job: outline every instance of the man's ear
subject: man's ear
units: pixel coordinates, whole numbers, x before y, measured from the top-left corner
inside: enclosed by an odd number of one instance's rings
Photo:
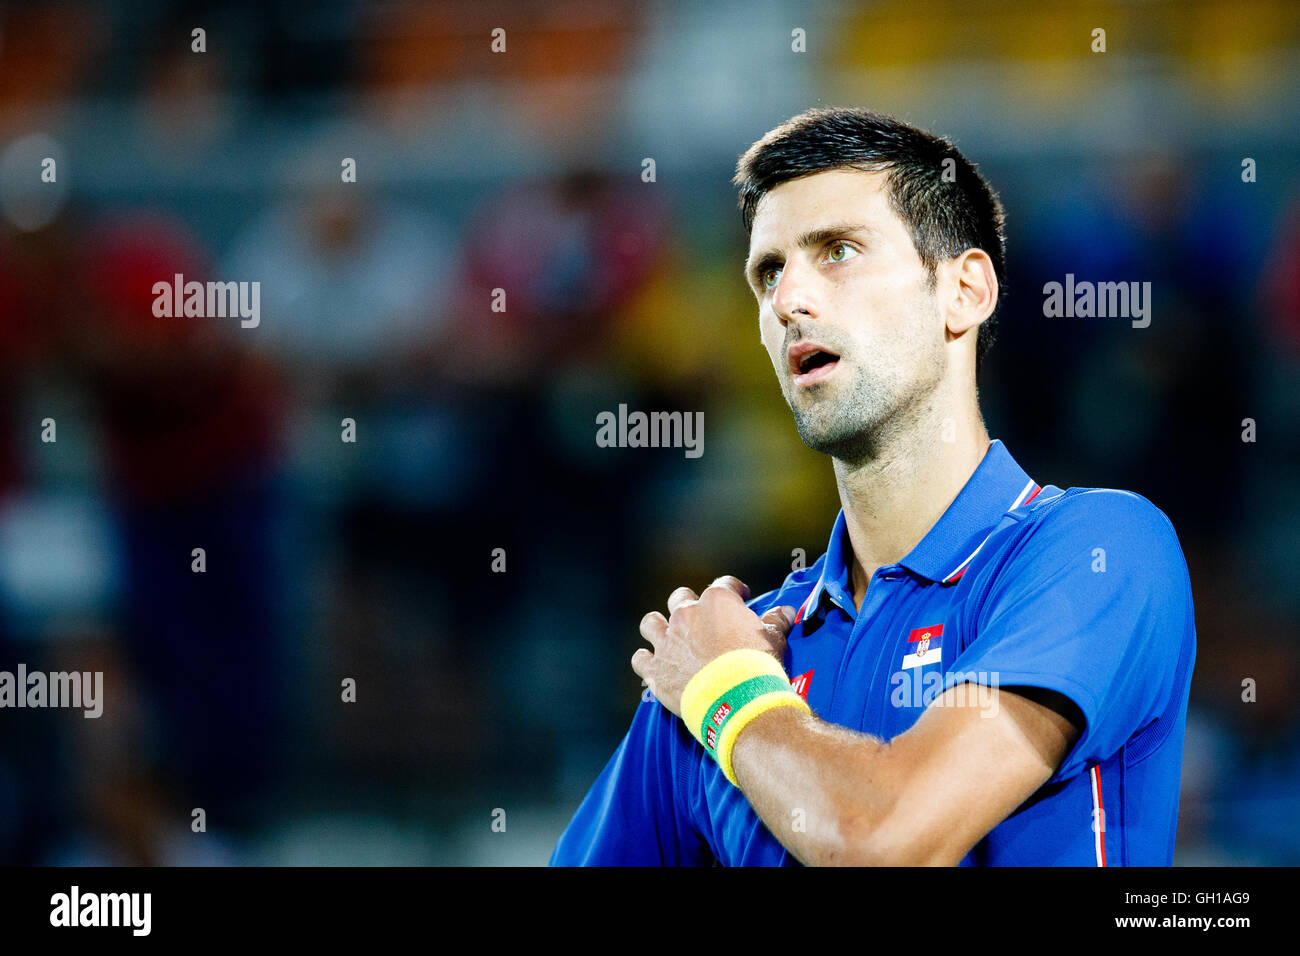
[[[990,257],[980,248],[969,248],[953,259],[940,265],[941,278],[939,284],[941,298],[939,304],[944,311],[947,330],[956,336],[978,326],[994,312],[998,298],[998,280]]]

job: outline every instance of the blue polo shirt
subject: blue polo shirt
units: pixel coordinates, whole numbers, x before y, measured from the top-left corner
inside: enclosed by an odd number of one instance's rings
[[[944,687],[960,683],[1049,689],[1073,701],[1086,722],[1083,733],[1048,782],[969,851],[962,865],[1170,865],[1174,850],[1186,708],[1195,653],[1193,606],[1187,569],[1175,531],[1163,513],[1141,496],[1111,489],[1039,487],[996,439],[967,483],[931,530],[902,561],[874,572],[860,610],[855,609],[846,560],[851,553],[843,511],[834,524],[827,550],[812,567],[791,573],[780,588],[748,602],[758,614],[780,604],[799,608],[783,662],[794,684],[819,718],[888,740],[908,730]],[[676,716],[647,694],[636,710],[630,730],[581,804],[553,852],[554,865],[798,865]]]

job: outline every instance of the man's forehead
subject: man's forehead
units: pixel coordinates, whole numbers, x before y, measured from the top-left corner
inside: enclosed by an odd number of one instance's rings
[[[895,217],[889,205],[886,189],[888,177],[886,172],[839,168],[810,174],[783,182],[764,195],[757,204],[751,232],[751,251],[778,241],[789,241],[811,227],[834,222],[854,221],[877,231],[887,230]]]

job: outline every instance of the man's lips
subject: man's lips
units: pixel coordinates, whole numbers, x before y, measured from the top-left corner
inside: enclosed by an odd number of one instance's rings
[[[790,346],[787,351],[789,369],[794,386],[802,388],[817,383],[831,375],[838,364],[839,355],[812,341],[803,340]]]

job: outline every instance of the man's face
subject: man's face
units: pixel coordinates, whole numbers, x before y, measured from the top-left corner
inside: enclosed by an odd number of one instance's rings
[[[811,448],[851,462],[867,454],[888,429],[907,426],[909,415],[943,378],[946,363],[944,321],[907,228],[888,204],[884,174],[838,168],[787,181],[764,196],[756,209],[745,276],[759,303],[761,335],[803,440]]]

